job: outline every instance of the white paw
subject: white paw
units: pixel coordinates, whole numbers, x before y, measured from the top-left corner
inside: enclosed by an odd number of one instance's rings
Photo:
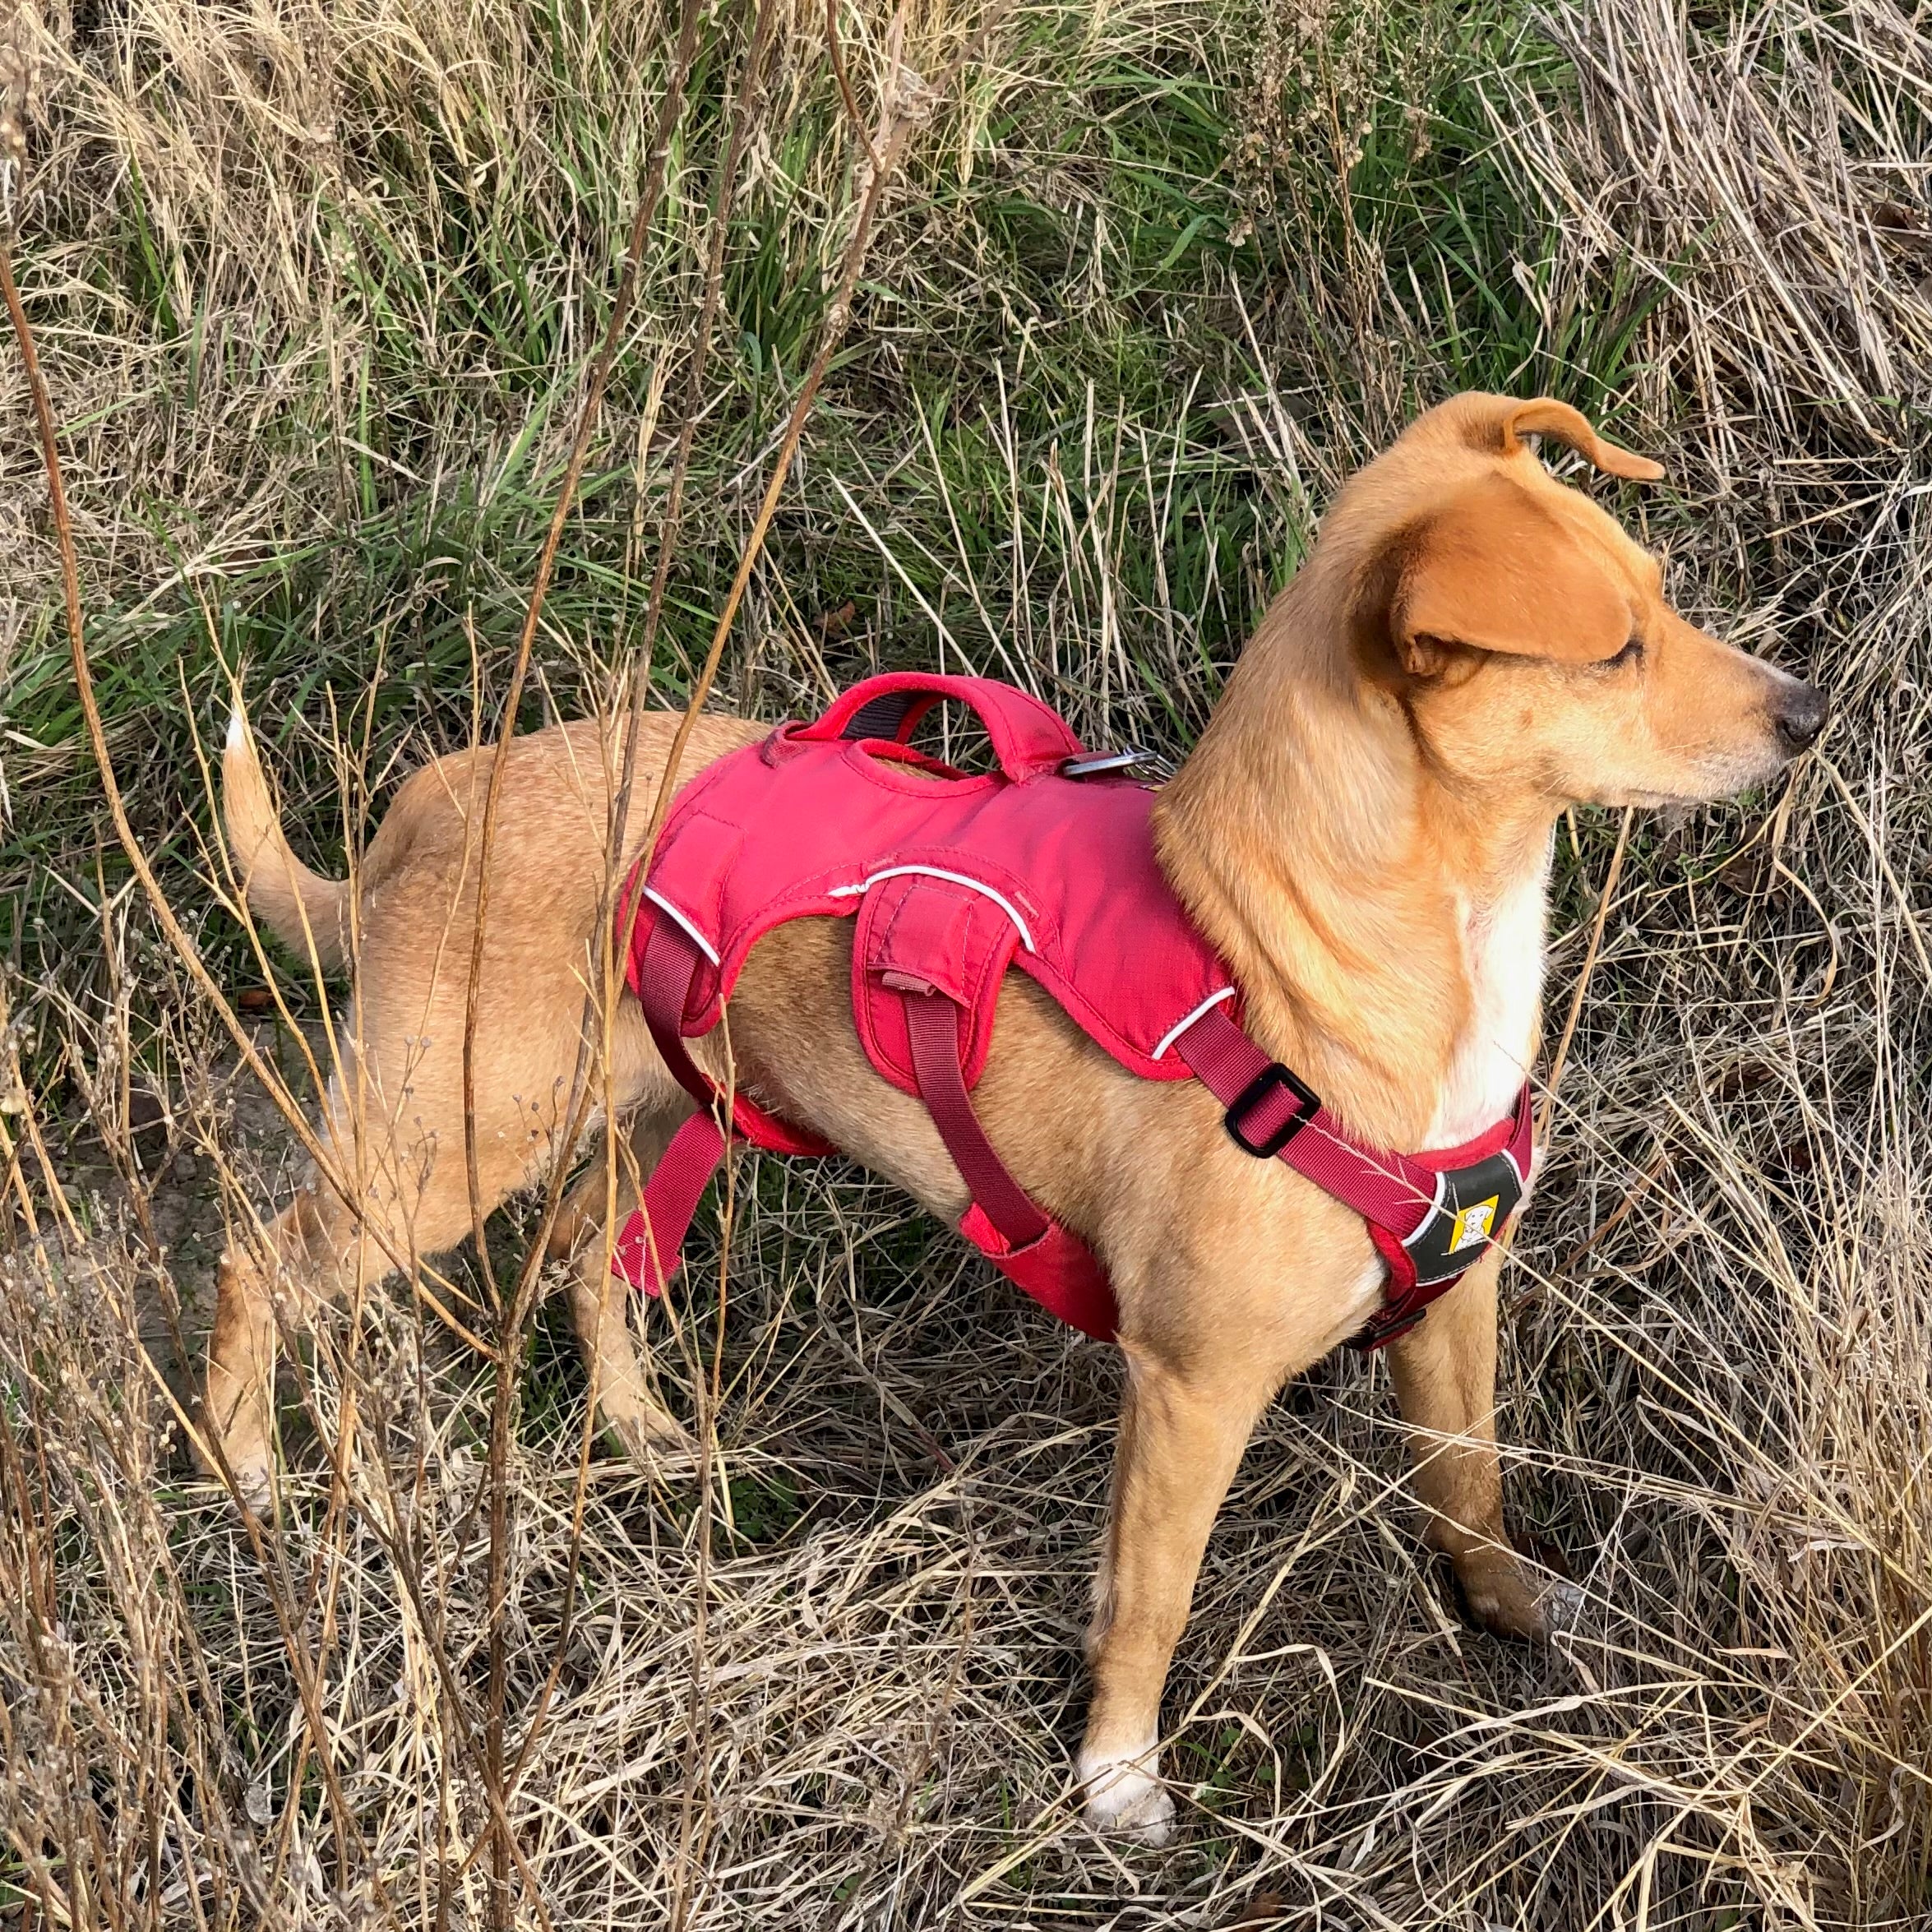
[[[608,1400],[600,1404],[600,1419],[622,1454],[641,1474],[659,1474],[669,1479],[689,1475],[696,1469],[697,1447],[687,1431],[664,1411],[645,1400],[633,1407],[619,1407]]]
[[[274,1514],[274,1495],[272,1473],[269,1455],[265,1452],[257,1456],[244,1455],[230,1460],[229,1469],[233,1484],[233,1500],[242,1512],[261,1520]]]
[[[1577,1631],[1583,1624],[1587,1606],[1586,1592],[1574,1583],[1561,1578],[1554,1578],[1546,1584],[1538,1602],[1546,1637]]]
[[[1084,1811],[1087,1823],[1100,1833],[1136,1837],[1155,1848],[1166,1845],[1173,1836],[1176,1807],[1172,1798],[1158,1775],[1158,1744],[1151,1740],[1140,1749],[1116,1753],[1082,1753],[1078,1768],[1086,1792]]]

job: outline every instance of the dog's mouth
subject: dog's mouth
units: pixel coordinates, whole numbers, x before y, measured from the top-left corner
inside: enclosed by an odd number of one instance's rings
[[[1750,752],[1733,749],[1710,752],[1699,762],[1691,783],[1682,787],[1634,786],[1620,790],[1611,802],[1648,811],[1686,812],[1699,807],[1722,802],[1755,787],[1772,783],[1805,754],[1805,748],[1792,749],[1781,744],[1774,737]]]

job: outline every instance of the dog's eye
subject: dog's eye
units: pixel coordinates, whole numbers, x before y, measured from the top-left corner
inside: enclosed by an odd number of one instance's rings
[[[1639,639],[1632,637],[1619,652],[1602,662],[1602,667],[1606,669],[1634,665],[1641,660],[1644,654],[1644,646]]]

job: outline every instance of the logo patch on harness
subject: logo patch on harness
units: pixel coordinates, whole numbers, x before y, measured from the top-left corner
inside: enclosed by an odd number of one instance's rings
[[[1429,1285],[1453,1279],[1474,1264],[1498,1238],[1523,1199],[1523,1180],[1506,1152],[1500,1152],[1470,1165],[1442,1172],[1437,1200],[1428,1215],[1403,1244],[1420,1283]]]
[[[1448,1248],[1451,1255],[1472,1247],[1482,1247],[1492,1238],[1500,1196],[1492,1195],[1484,1200],[1454,1211],[1452,1227]]]

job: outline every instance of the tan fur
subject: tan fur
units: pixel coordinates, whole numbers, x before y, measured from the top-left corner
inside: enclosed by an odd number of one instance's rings
[[[1266,614],[1199,744],[1157,807],[1158,852],[1175,889],[1241,982],[1250,1030],[1370,1139],[1408,1149],[1463,1138],[1501,1112],[1536,1052],[1542,873],[1554,817],[1569,803],[1709,797],[1774,775],[1823,714],[1806,686],[1687,626],[1662,603],[1657,566],[1585,497],[1555,482],[1519,438],[1555,434],[1624,475],[1653,474],[1560,404],[1466,395],[1428,414],[1343,492],[1308,565]],[[1158,1777],[1158,1700],[1209,1527],[1255,1418],[1281,1384],[1353,1333],[1380,1293],[1380,1270],[1361,1221],[1281,1167],[1239,1153],[1204,1087],[1142,1082],[1119,1067],[1024,976],[1008,977],[977,1102],[992,1140],[1029,1192],[1094,1246],[1115,1283],[1128,1377],[1110,1526],[1089,1647],[1094,1692],[1079,1766],[1096,1822],[1161,1835],[1172,1806]],[[461,1144],[460,1047],[485,753],[444,759],[407,781],[369,849],[360,883],[359,1041],[324,1129],[361,1176],[367,1221],[423,1255],[454,1245],[470,1225]],[[594,927],[614,747],[583,723],[513,742],[494,846],[477,1044],[479,1167],[489,1208],[551,1162],[599,940]],[[766,1106],[834,1141],[952,1221],[968,1200],[925,1110],[876,1075],[853,1033],[847,922],[785,924],[755,948],[730,1008],[736,1081]],[[1492,1256],[1389,1351],[1392,1378],[1417,1444],[1417,1494],[1476,1614],[1497,1631],[1546,1629],[1557,1600],[1506,1537],[1493,1427],[1497,1264]],[[225,1263],[208,1400],[229,1462],[255,1494],[267,1487],[274,1301],[262,1269],[239,1255]],[[602,1413],[633,1446],[679,1435],[649,1393],[600,1269],[601,1177],[574,1198],[557,1246],[590,1258],[572,1296]],[[347,1213],[312,1185],[273,1230],[296,1300],[386,1271]],[[612,1018],[616,1093],[645,1167],[686,1108],[627,996]],[[716,717],[701,721],[689,771],[760,734],[760,726]],[[673,723],[649,720],[637,797],[653,796]],[[260,777],[231,767],[258,850]],[[622,833],[626,860],[641,830],[642,804]]]
[[[337,975],[347,968],[350,956],[350,889],[347,882],[326,880],[303,864],[287,844],[245,720],[238,707],[231,723],[223,761],[223,805],[229,852],[251,912],[289,950],[303,959],[311,957],[322,973]]]

